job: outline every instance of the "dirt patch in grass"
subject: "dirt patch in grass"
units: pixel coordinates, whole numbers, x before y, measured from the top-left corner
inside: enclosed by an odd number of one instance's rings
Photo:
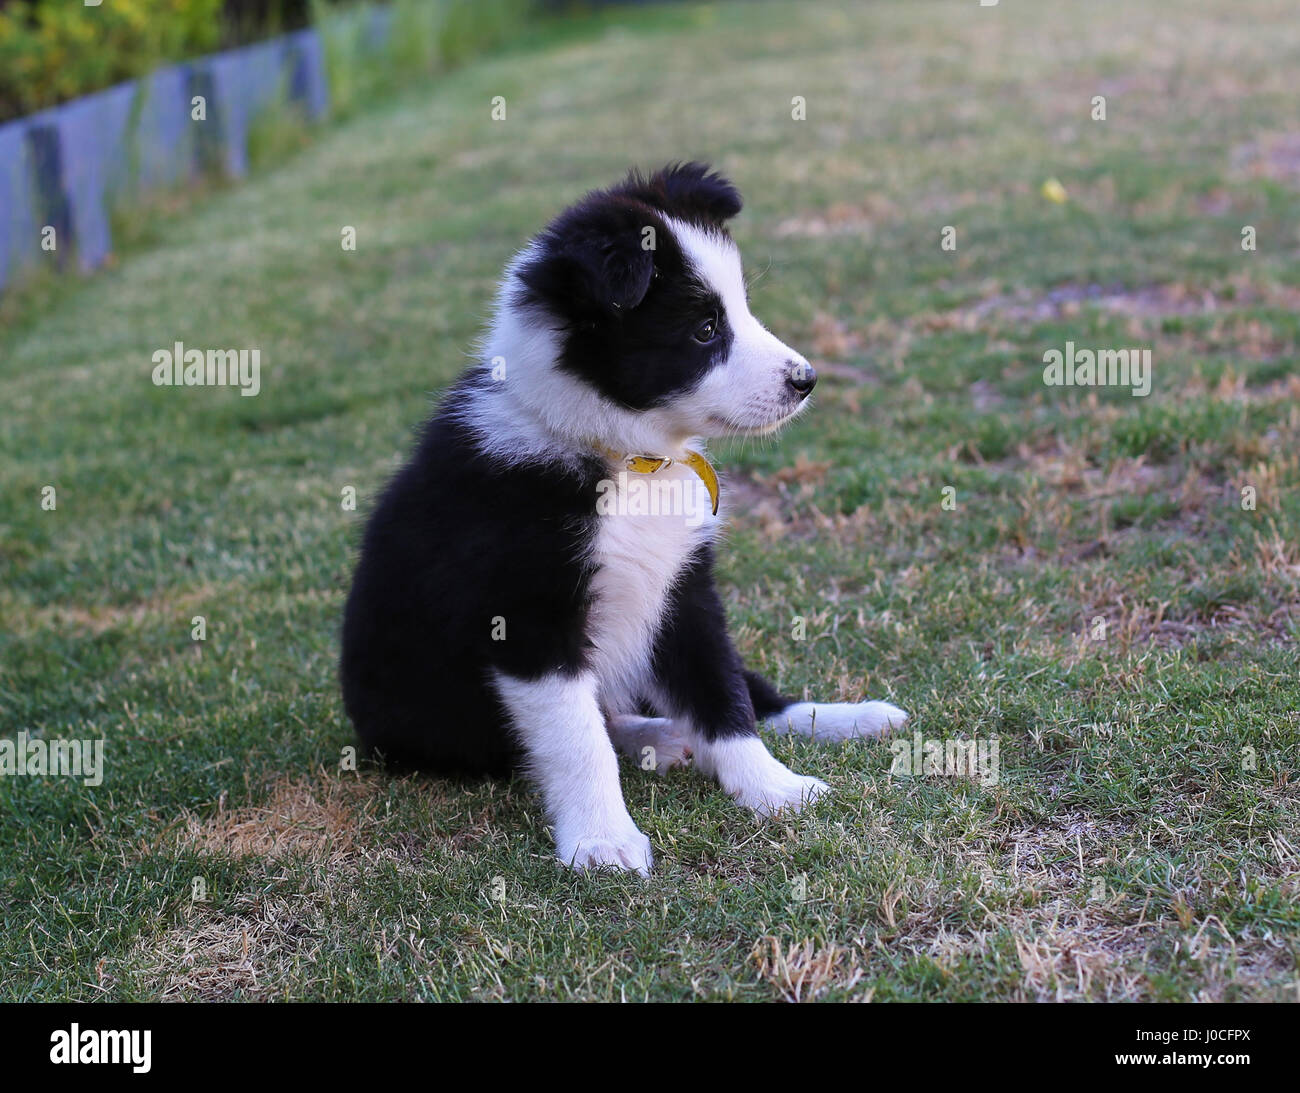
[[[968,310],[978,319],[991,316],[1014,321],[1041,321],[1077,315],[1086,307],[1122,315],[1152,317],[1198,315],[1219,312],[1236,305],[1230,299],[1211,290],[1178,284],[1142,286],[1137,288],[1091,283],[1070,283],[1057,286],[1039,295],[1024,293],[998,296],[978,303]]]
[[[1101,918],[1089,911],[1057,904],[1052,919],[1031,926],[1023,923],[1016,926],[1015,946],[1022,973],[1021,997],[1038,1001],[1064,1001],[1078,999],[1137,1000],[1145,995],[1141,964],[1159,930],[1155,923],[1123,924]]]
[[[1241,313],[1226,313],[1214,318],[1208,325],[1198,324],[1196,328],[1176,331],[1161,331],[1133,330],[1133,334],[1147,339],[1158,359],[1166,361],[1175,356],[1219,356],[1238,362],[1270,362],[1293,350],[1291,341],[1279,333],[1269,321]],[[1227,401],[1244,397],[1245,378],[1231,374],[1229,382],[1238,381],[1244,391],[1236,393],[1222,386],[1214,392],[1216,398]],[[1197,387],[1194,376],[1179,380],[1182,391],[1170,392],[1185,398]]]
[[[724,486],[730,498],[727,515],[728,523],[738,529],[754,528],[767,540],[815,540],[827,536],[837,536],[848,542],[860,542],[867,534],[879,532],[882,518],[876,506],[860,505],[851,513],[826,511],[818,505],[819,485],[835,466],[834,461],[813,461],[799,453],[793,463],[765,476],[751,474],[728,479]]]
[[[256,856],[270,859],[291,856],[336,863],[353,858],[358,850],[358,835],[374,821],[370,814],[375,786],[360,780],[348,782],[322,777],[315,781],[304,778],[276,781],[266,804],[227,811],[223,794],[216,814],[205,822],[192,814],[185,817],[181,843],[205,853],[227,853],[237,857]]]
[[[323,769],[306,776],[282,776],[267,784],[260,804],[231,809],[221,800],[210,818],[187,813],[179,825],[173,825],[154,852],[175,853],[177,849],[247,860],[257,878],[243,887],[244,891],[218,905],[211,892],[207,901],[188,902],[166,924],[141,934],[111,978],[131,980],[136,991],[174,1001],[272,1000],[284,996],[288,984],[298,996],[319,979],[313,966],[330,947],[346,943],[335,922],[338,909],[366,887],[368,875],[377,868],[394,868],[404,873],[425,871],[430,842],[459,854],[479,854],[500,832],[494,824],[495,802],[470,808],[433,837],[402,824],[389,831],[378,809],[389,774],[336,775]],[[420,794],[443,795],[455,792],[447,782],[436,787],[419,785]],[[284,894],[284,885],[295,876],[303,890]]]
[[[812,320],[806,344],[812,355],[818,358],[835,358],[842,359],[849,356],[862,346],[862,334],[843,321],[825,312],[818,312]]]
[[[819,525],[815,517],[807,511],[808,502],[831,467],[831,462],[810,461],[805,453],[798,453],[793,463],[765,476],[752,473],[727,477],[723,487],[728,497],[728,520],[738,528],[755,528],[768,541],[776,541],[792,535],[803,536],[813,535]]]
[[[1253,537],[1254,557],[1249,563],[1243,558],[1237,572],[1248,577],[1254,572],[1262,585],[1258,588],[1211,571],[1185,570],[1185,583],[1190,592],[1178,617],[1166,617],[1167,603],[1133,602],[1131,580],[1105,570],[1091,575],[1092,596],[1081,586],[1077,591],[1085,619],[1099,615],[1107,619],[1107,635],[1116,638],[1123,653],[1135,646],[1183,644],[1201,634],[1214,633],[1245,644],[1272,641],[1285,644],[1294,641],[1295,624],[1300,615],[1300,548],[1281,539],[1275,529],[1256,531]],[[1077,653],[1096,647],[1084,629],[1076,638]]]
[[[729,523],[737,527],[756,527],[768,539],[778,539],[786,534],[788,524],[793,518],[793,514],[779,487],[752,473],[742,474],[727,475],[722,486],[727,498],[727,514]]]
[[[796,237],[813,238],[850,235],[870,237],[879,225],[896,217],[897,208],[892,201],[881,195],[870,195],[861,202],[836,202],[822,212],[789,218],[780,222],[771,233],[778,238]]]
[[[913,883],[908,893],[909,912],[897,919],[898,934],[891,944],[947,965],[961,958],[985,959],[992,953],[999,934],[1010,935],[1022,976],[1013,1000],[1152,1000],[1165,963],[1185,956],[1200,965],[1202,986],[1194,998],[1201,1001],[1272,997],[1271,984],[1296,967],[1286,939],[1246,928],[1230,929],[1216,915],[1197,909],[1201,898],[1138,889],[1126,893],[1109,882],[1095,892],[1096,881],[1115,868],[1116,854],[1150,838],[1125,824],[1067,810],[1043,825],[1007,830],[996,841],[969,849],[967,858],[979,873],[985,914],[981,927],[951,930],[923,886]],[[1171,846],[1181,844],[1184,835],[1162,823]],[[1281,864],[1271,876],[1286,877],[1294,866]],[[1190,878],[1193,892],[1203,879]]]
[[[1252,1001],[1279,1000],[1280,993],[1264,986],[1296,968],[1285,939],[1242,933],[1236,936],[1214,914],[1195,920],[1186,910],[1179,916],[1183,929],[1170,931],[1167,920],[1119,922],[1110,908],[1102,904],[1079,908],[1055,903],[1050,920],[1037,915],[1035,922],[1016,925],[1016,951],[1023,973],[1023,996],[1038,1001],[1065,1001],[1091,999],[1139,1001],[1152,999],[1151,958],[1162,938],[1171,951],[1167,957],[1191,959],[1200,969],[1201,987],[1188,999],[1203,1002],[1241,1000],[1243,994]]]
[[[1283,284],[1258,285],[1243,278],[1213,287],[1176,283],[1133,286],[1087,282],[1064,283],[1038,293],[1025,290],[993,295],[957,309],[917,316],[913,323],[928,331],[975,330],[991,321],[1017,323],[1050,321],[1078,316],[1088,309],[1139,320],[1226,314],[1244,307],[1274,307],[1286,310],[1300,310],[1300,288]]]
[[[268,1000],[279,994],[291,973],[296,990],[310,977],[303,967],[312,963],[322,948],[323,930],[305,901],[241,897],[242,907],[235,913],[194,912],[193,918],[137,945],[128,965],[137,976],[156,988],[163,1001],[199,1001]]]
[[[312,978],[309,969],[330,934],[320,910],[326,897],[332,902],[356,881],[367,861],[406,859],[402,847],[374,846],[376,784],[368,778],[338,779],[321,771],[311,777],[282,777],[271,784],[265,804],[228,809],[222,796],[215,814],[206,820],[189,813],[169,835],[180,848],[267,862],[268,873],[281,870],[272,863],[291,861],[312,863],[317,872],[313,892],[274,898],[255,892],[238,895],[232,911],[193,901],[182,910],[182,920],[160,932],[141,936],[124,964],[130,975],[165,1000],[219,1001],[236,999],[265,1000],[275,997],[289,980],[299,989]]]
[[[179,620],[188,633],[193,615],[204,614],[210,604],[220,602],[230,594],[227,588],[215,585],[205,585],[164,598],[160,596],[123,605],[59,603],[35,609],[28,608],[17,614],[29,623],[20,633],[36,633],[52,631],[97,637],[112,631],[135,628],[157,619]]]

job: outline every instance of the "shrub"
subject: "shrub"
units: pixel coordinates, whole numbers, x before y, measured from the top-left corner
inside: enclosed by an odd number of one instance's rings
[[[223,0],[118,0],[95,7],[72,2],[12,3],[0,11],[0,121],[26,114],[140,75],[162,62],[215,49],[221,41],[220,16]]]
[[[351,114],[360,104],[460,64],[508,40],[527,24],[536,5],[534,0],[394,0],[389,6],[392,27],[386,41],[376,47],[369,40],[368,25],[376,5],[368,3],[347,3],[340,0],[310,0],[312,21],[320,34],[324,50],[332,113],[337,117]]]

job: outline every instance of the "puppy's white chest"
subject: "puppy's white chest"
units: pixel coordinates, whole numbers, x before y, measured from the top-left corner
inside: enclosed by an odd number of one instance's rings
[[[589,630],[594,647],[593,664],[606,704],[622,712],[634,712],[631,704],[644,690],[653,646],[673,584],[696,546],[714,538],[722,521],[712,514],[708,489],[689,467],[676,464],[654,474],[620,473],[601,483],[593,558],[599,568],[593,580],[594,599]]]

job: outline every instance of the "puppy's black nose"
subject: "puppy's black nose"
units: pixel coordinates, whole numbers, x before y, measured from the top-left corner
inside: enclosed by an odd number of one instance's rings
[[[809,363],[800,361],[801,362],[790,362],[790,367],[786,382],[800,398],[806,397],[812,390],[815,385],[817,377],[815,371]]]

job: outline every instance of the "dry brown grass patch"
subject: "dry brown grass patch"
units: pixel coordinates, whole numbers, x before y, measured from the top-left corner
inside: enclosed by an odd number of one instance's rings
[[[896,216],[897,209],[892,201],[880,194],[869,194],[860,202],[838,202],[829,206],[823,213],[785,219],[773,229],[773,235],[779,238],[793,237],[818,238],[831,236],[854,235],[870,238],[878,225],[888,222]]]
[[[1070,281],[1039,292],[1023,289],[1008,293],[997,293],[955,309],[918,314],[908,325],[927,331],[974,331],[990,324],[1041,322],[1078,317],[1088,309],[1130,319],[1128,332],[1132,337],[1150,336],[1149,321],[1172,317],[1223,316],[1224,337],[1237,353],[1239,340],[1248,345],[1249,355],[1265,360],[1281,348],[1268,326],[1236,314],[1243,307],[1270,307],[1293,311],[1300,307],[1300,290],[1291,285],[1255,282],[1243,276],[1232,278],[1215,287],[1177,282],[1130,287]]]
[[[320,925],[305,908],[288,899],[243,898],[247,908],[235,914],[191,910],[188,919],[156,936],[140,940],[125,965],[157,992],[163,1001],[269,1000],[278,995],[288,981],[300,990],[309,977],[303,970],[317,959],[323,944]]]
[[[774,935],[766,935],[757,941],[750,955],[760,978],[776,989],[784,1000],[792,1002],[811,1001],[832,987],[850,990],[860,981],[864,973],[849,948],[833,945],[818,950],[811,940],[793,943],[784,948]],[[863,1000],[870,1000],[870,991]]]
[[[226,853],[237,857],[256,856],[271,859],[290,856],[335,862],[357,856],[359,831],[374,822],[370,812],[375,787],[364,779],[345,781],[329,778],[322,771],[315,780],[305,778],[281,779],[273,783],[267,804],[227,810],[223,793],[214,816],[205,821],[190,813],[184,816],[181,841],[204,853]]]
[[[26,633],[50,632],[69,633],[97,637],[116,630],[137,627],[153,618],[180,619],[188,633],[191,615],[205,613],[206,606],[228,597],[222,586],[204,585],[166,598],[158,596],[126,604],[80,604],[61,602],[34,609],[26,609],[18,615],[28,623],[21,632]],[[202,643],[195,642],[194,648],[200,652]]]
[[[299,989],[311,976],[303,967],[314,962],[328,935],[317,911],[324,894],[314,891],[303,895],[271,898],[250,894],[238,896],[235,911],[217,910],[201,901],[186,904],[180,921],[157,934],[142,934],[124,965],[139,982],[165,1000],[271,999],[291,980]],[[282,777],[269,784],[265,803],[228,810],[224,793],[213,816],[205,820],[188,812],[170,834],[181,849],[275,862],[286,858],[317,865],[317,886],[328,888],[331,900],[356,881],[363,860],[401,859],[400,848],[371,848],[365,833],[377,823],[371,812],[376,795],[374,782],[362,777],[338,779],[321,770],[311,777]]]

